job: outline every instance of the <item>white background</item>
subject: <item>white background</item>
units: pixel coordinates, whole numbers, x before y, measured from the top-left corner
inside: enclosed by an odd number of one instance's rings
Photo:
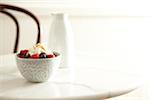
[[[28,1],[29,2],[21,1],[12,1],[0,0],[1,3],[7,3],[14,4],[20,6],[25,7],[30,10],[38,16],[41,22],[42,33],[43,37],[42,36],[43,42],[47,42],[47,37],[49,33],[52,19],[51,13],[56,12],[64,12],[70,14],[69,19],[72,25],[72,28],[74,32],[75,38],[75,45],[76,49],[77,61],[80,61],[80,66],[82,67],[93,66],[93,68],[98,66],[98,67],[114,69],[121,71],[125,71],[131,73],[137,73],[144,76],[147,76],[150,70],[150,39],[150,8],[148,0],[87,0],[80,0],[74,1],[76,0],[56,0],[54,1],[50,0],[48,1],[44,0],[43,2],[39,1],[34,2]],[[34,44],[33,38],[36,34],[36,29],[35,25],[30,18],[19,14],[17,16],[21,25],[21,38],[20,49],[29,47]],[[2,33],[5,33],[5,37],[8,39],[5,43],[9,43],[9,42],[15,35],[6,35],[7,34],[14,34],[14,29],[13,22],[8,18],[1,14],[0,19],[1,32],[0,37],[1,41],[0,41],[3,45],[0,50],[5,52],[8,46],[3,43]],[[14,42],[10,42],[11,45]],[[24,41],[27,39],[29,41]]]

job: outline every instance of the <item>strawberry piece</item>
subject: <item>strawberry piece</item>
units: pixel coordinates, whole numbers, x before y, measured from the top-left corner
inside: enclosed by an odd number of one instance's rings
[[[33,56],[32,54],[30,58],[37,59],[39,58],[39,54],[33,54]]]
[[[27,50],[21,50],[20,53],[20,55],[24,55],[29,51]]]
[[[52,54],[51,54],[49,54],[48,53],[47,58],[52,58],[56,56]]]

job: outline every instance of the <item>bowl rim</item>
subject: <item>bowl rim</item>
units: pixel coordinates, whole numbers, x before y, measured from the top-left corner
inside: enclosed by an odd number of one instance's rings
[[[43,58],[39,59],[27,58],[22,58],[18,57],[18,53],[15,54],[16,58],[20,60],[50,60],[59,58],[61,56],[60,53],[54,51],[52,52],[58,56],[51,58]]]

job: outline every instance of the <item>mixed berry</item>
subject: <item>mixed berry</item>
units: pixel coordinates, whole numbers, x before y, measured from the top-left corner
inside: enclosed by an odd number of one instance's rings
[[[46,54],[45,52],[41,52],[39,55],[38,53],[34,54],[31,55],[29,52],[29,50],[21,50],[19,54],[18,53],[18,57],[23,58],[30,58],[34,59],[45,58],[53,58],[57,56],[54,54]]]
[[[45,58],[53,58],[57,56],[51,51],[47,49],[40,43],[37,44],[32,47],[33,48],[22,50],[18,53],[18,57],[23,58],[30,58],[34,59]]]

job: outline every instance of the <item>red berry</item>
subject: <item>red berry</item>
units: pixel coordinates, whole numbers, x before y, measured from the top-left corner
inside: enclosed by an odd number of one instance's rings
[[[24,55],[29,51],[27,50],[21,50],[20,53],[20,55]]]
[[[52,54],[51,54],[49,54],[48,53],[47,58],[52,58],[56,56]]]
[[[32,54],[30,58],[37,59],[39,58],[39,54],[33,54],[33,56]]]

